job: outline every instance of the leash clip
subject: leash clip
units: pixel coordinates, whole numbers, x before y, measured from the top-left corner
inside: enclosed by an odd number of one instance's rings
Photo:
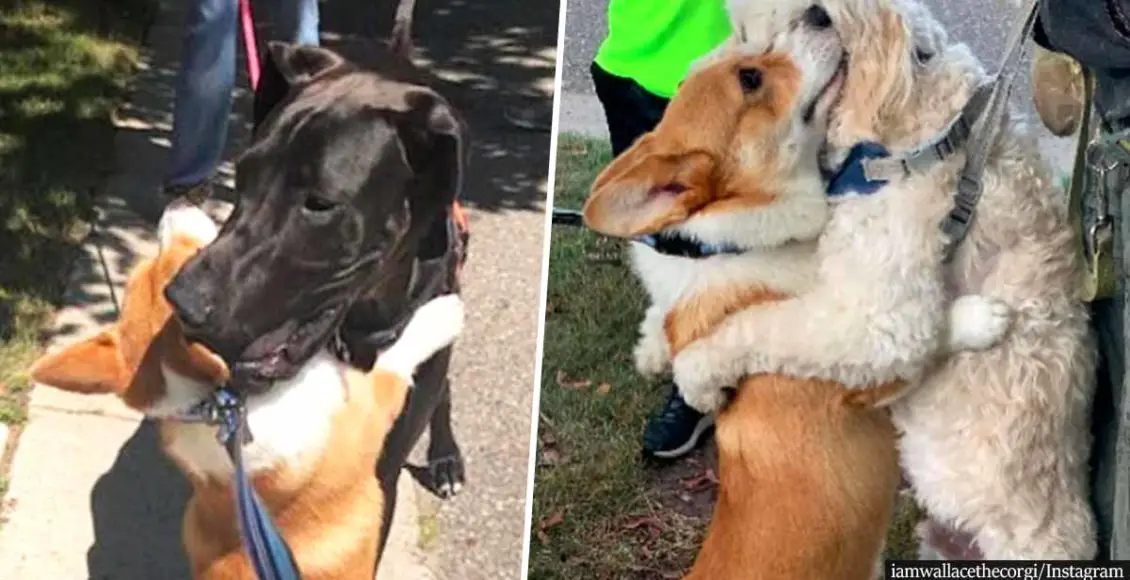
[[[1090,256],[1095,256],[1099,251],[1111,238],[1113,221],[1107,214],[1099,217],[1093,225],[1089,229],[1087,239],[1088,246],[1087,250]]]
[[[210,422],[218,426],[217,435],[218,441],[225,446],[242,431],[243,437],[241,441],[236,442],[237,445],[243,445],[251,442],[252,438],[248,429],[242,429],[246,420],[246,408],[245,399],[226,385],[217,389],[213,394],[209,406]]]

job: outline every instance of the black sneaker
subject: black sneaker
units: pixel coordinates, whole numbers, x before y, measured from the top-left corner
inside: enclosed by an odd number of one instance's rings
[[[688,406],[674,387],[662,411],[651,418],[644,430],[642,450],[645,457],[661,460],[673,460],[686,455],[697,447],[703,437],[714,425],[714,415],[705,415]]]

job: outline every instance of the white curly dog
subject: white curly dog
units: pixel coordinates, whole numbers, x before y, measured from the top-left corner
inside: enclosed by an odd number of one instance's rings
[[[918,385],[890,405],[900,438],[902,464],[917,498],[931,517],[920,529],[923,557],[940,557],[941,531],[950,528],[968,536],[977,552],[989,559],[1089,559],[1096,552],[1095,523],[1087,501],[1089,422],[1096,356],[1085,303],[1077,297],[1082,270],[1062,193],[1056,190],[1033,136],[1010,114],[998,130],[983,178],[984,191],[972,228],[951,264],[940,265],[944,237],[913,235],[925,223],[940,224],[950,208],[965,157],[961,151],[924,172],[889,184],[865,204],[849,200],[838,205],[821,241],[821,283],[809,293],[770,308],[750,309],[731,316],[716,332],[687,347],[671,362],[676,382],[692,404],[708,410],[721,402],[720,390],[748,374],[775,372],[825,378],[861,387],[899,378]],[[965,45],[953,43],[926,8],[914,0],[828,0],[820,3],[845,41],[849,62],[843,93],[829,127],[825,167],[835,170],[859,142],[878,142],[897,157],[942,134],[988,75]],[[772,47],[812,5],[812,0],[730,0],[729,7],[735,26],[734,43]],[[945,316],[1003,319],[1011,311],[1011,329],[999,345],[979,352],[959,352],[923,370],[921,361],[945,350]],[[947,298],[982,294],[1000,303],[972,300],[947,311]],[[953,327],[986,328],[983,324],[958,324]]]

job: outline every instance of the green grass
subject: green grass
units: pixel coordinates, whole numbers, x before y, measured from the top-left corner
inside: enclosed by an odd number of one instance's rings
[[[152,13],[151,0],[0,0],[0,422],[18,424],[25,419],[24,402],[28,387],[27,368],[39,351],[40,337],[64,288],[67,271],[81,240],[84,223],[92,217],[94,193],[111,159],[113,135],[110,114],[122,97],[135,68],[142,31]]]
[[[687,564],[698,543],[699,525],[687,526],[687,517],[664,507],[664,490],[656,488],[655,476],[639,461],[639,438],[648,415],[656,409],[665,393],[644,381],[635,371],[630,356],[645,303],[642,290],[625,266],[594,263],[589,256],[608,252],[610,243],[581,228],[555,227],[551,241],[539,433],[539,457],[533,511],[538,532],[531,547],[530,579],[661,577]],[[580,208],[594,177],[610,158],[606,144],[562,134],[558,149],[554,203],[557,207]]]
[[[666,392],[637,376],[630,356],[645,303],[644,293],[626,266],[596,264],[590,256],[607,253],[611,243],[581,228],[557,226],[552,233],[550,256],[536,480],[533,509],[534,533],[530,555],[531,580],[566,579],[680,578],[693,561],[711,514],[713,491],[687,491],[685,484],[713,464],[713,449],[661,471],[645,467],[639,459],[639,437],[648,415],[657,408]],[[558,147],[554,206],[561,208],[580,208],[596,175],[610,159],[605,143],[562,134]],[[918,516],[911,501],[901,500],[888,545],[890,557],[912,558],[915,550],[912,531]]]

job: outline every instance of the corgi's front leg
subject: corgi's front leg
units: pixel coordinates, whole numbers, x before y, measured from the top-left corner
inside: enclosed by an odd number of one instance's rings
[[[663,327],[664,313],[657,305],[650,305],[639,328],[640,337],[634,350],[634,357],[636,369],[641,375],[651,378],[663,374],[668,368],[671,361],[671,353]]]

